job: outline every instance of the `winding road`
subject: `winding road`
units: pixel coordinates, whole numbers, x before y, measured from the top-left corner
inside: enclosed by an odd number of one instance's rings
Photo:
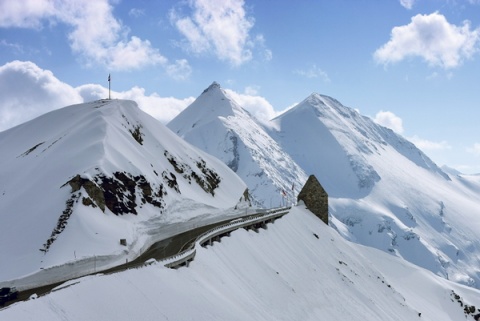
[[[213,238],[217,239],[222,236],[228,234],[232,231],[240,228],[257,227],[259,223],[264,226],[266,221],[272,222],[276,219],[288,213],[288,208],[281,208],[279,209],[267,210],[252,214],[231,218],[204,226],[196,227],[190,230],[180,233],[168,238],[155,243],[148,249],[133,261],[108,269],[89,274],[90,275],[101,273],[104,274],[109,274],[118,272],[133,268],[144,266],[146,261],[153,259],[160,261],[166,266],[175,268],[193,259],[194,253],[188,260],[183,258],[179,254],[189,251],[194,251],[197,242],[204,243]],[[21,301],[27,300],[33,295],[41,296],[57,290],[54,289],[67,281],[62,281],[47,285],[26,290],[20,291],[16,300],[7,302],[5,306]]]

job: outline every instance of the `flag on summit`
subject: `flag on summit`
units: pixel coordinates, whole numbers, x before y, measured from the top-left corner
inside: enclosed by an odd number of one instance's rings
[[[109,73],[108,78],[109,83],[111,81],[111,77]]]

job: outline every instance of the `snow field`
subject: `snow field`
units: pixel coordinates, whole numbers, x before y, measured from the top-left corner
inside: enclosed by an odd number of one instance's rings
[[[429,320],[464,320],[463,308],[451,299],[450,293],[453,289],[468,304],[480,303],[480,292],[443,279],[400,259],[379,251],[346,241],[335,231],[325,225],[311,213],[299,207],[295,207],[285,216],[258,233],[241,229],[206,248],[199,248],[195,259],[189,267],[176,270],[167,269],[159,264],[106,276],[99,275],[69,282],[73,285],[34,300],[18,303],[0,312],[0,320],[95,320],[191,320]]]

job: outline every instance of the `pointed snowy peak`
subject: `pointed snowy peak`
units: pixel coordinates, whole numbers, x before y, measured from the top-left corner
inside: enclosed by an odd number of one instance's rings
[[[210,85],[210,86],[203,91],[203,93],[205,93],[209,91],[212,91],[216,89],[221,89],[221,88],[220,84],[215,81]]]
[[[172,130],[182,137],[183,137],[193,128],[207,126],[217,121],[219,117],[226,117],[233,116],[236,114],[247,114],[249,113],[239,106],[221,87],[217,82],[213,82],[208,88],[203,91],[201,95],[175,118],[168,125]]]
[[[288,154],[284,152],[266,131],[265,128],[221,89],[218,84],[214,83],[206,90],[187,108],[167,125],[170,129],[195,146],[220,159],[241,177],[247,185],[253,197],[261,206],[270,207],[274,204],[278,205],[288,197],[292,202],[295,192],[291,186],[302,186],[308,177]]]
[[[391,170],[390,165],[385,166],[384,157],[389,149],[394,149],[396,153],[415,165],[449,180],[448,176],[433,162],[410,142],[391,130],[377,124],[371,119],[361,115],[354,109],[344,106],[335,99],[324,95],[313,93],[299,104],[273,120],[281,134],[284,148],[306,172],[315,173],[331,196],[351,196],[360,197],[368,194],[370,190],[382,177],[381,172]],[[307,150],[294,142],[306,137],[315,137],[314,146]],[[322,169],[317,164],[323,164]]]

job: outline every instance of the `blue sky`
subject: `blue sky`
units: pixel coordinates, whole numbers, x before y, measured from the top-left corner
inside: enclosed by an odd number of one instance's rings
[[[219,82],[237,101],[260,119],[270,118],[315,92],[328,95],[393,129],[412,141],[440,165],[447,165],[466,173],[480,173],[480,80],[480,0],[336,0],[302,0],[296,1],[276,0],[220,0],[216,1],[198,0],[178,1],[156,0],[79,0],[73,1],[45,0],[0,0],[0,130],[4,130],[55,108],[108,96],[107,74],[112,74],[113,98],[135,99],[143,109],[166,124],[214,81]]]

